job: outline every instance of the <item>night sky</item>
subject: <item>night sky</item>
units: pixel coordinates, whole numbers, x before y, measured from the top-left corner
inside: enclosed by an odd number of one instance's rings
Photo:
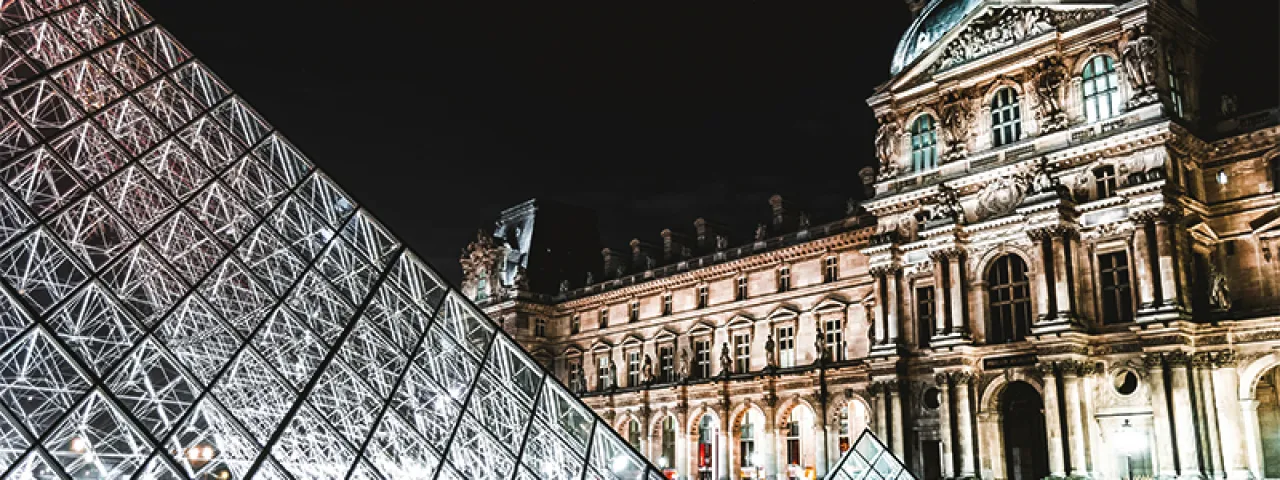
[[[767,197],[778,192],[821,223],[843,213],[845,200],[860,194],[858,170],[873,163],[874,119],[864,100],[887,78],[890,56],[911,18],[902,0],[798,2],[383,2],[204,0],[139,0],[141,4],[326,172],[455,283],[459,278],[458,254],[479,227],[490,227],[500,210],[531,198],[548,198],[597,210],[606,246],[624,247],[632,237],[659,244],[662,228],[689,229],[699,215],[733,226],[731,243],[741,243],[768,214]],[[1238,79],[1242,112],[1277,104],[1280,9],[1275,0],[1202,1],[1213,32],[1226,45],[1249,45],[1213,57],[1229,78]]]

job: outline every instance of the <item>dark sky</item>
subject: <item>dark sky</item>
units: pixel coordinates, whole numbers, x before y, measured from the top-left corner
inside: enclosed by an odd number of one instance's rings
[[[500,210],[535,196],[597,209],[606,245],[623,246],[634,236],[657,244],[663,227],[689,229],[694,218],[702,215],[737,227],[734,242],[743,240],[768,211],[767,198],[776,192],[810,210],[818,222],[843,212],[844,201],[862,189],[856,172],[873,161],[874,120],[864,100],[886,79],[892,51],[910,18],[901,0],[857,0],[810,2],[436,2],[204,0],[139,0],[157,19],[355,197],[455,282],[459,274],[458,253],[480,227],[490,226]],[[1276,39],[1275,0],[1231,0],[1231,6],[1257,4],[1263,15],[1220,15],[1233,21],[1227,33]],[[1274,103],[1275,76],[1265,76],[1247,92],[1263,91],[1262,104]],[[1263,44],[1261,70],[1275,72],[1274,40]],[[1241,93],[1244,109],[1256,95]]]

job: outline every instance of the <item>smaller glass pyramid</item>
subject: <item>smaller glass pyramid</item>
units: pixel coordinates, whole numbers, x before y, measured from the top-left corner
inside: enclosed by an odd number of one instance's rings
[[[915,480],[914,476],[905,467],[903,462],[897,457],[868,429],[863,432],[850,450],[846,452],[836,467],[829,472],[824,479],[828,480]]]

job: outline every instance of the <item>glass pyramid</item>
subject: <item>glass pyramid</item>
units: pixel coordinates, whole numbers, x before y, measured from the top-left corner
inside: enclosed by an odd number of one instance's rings
[[[654,480],[662,477],[648,463],[348,195],[314,166],[131,0],[0,0],[0,474],[8,478],[174,478],[587,479]]]
[[[835,468],[826,475],[825,480],[915,480],[914,476],[905,467],[903,462],[896,456],[868,429],[864,431],[850,449],[845,454]]]

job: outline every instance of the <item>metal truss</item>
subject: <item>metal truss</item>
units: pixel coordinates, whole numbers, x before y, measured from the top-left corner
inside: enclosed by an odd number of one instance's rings
[[[266,479],[661,479],[659,473],[332,180],[321,172],[131,0],[0,0],[0,475],[13,478]]]
[[[824,478],[827,480],[915,480],[915,478],[902,461],[882,442],[868,428],[859,437],[852,446],[843,456],[835,468],[831,469]]]

